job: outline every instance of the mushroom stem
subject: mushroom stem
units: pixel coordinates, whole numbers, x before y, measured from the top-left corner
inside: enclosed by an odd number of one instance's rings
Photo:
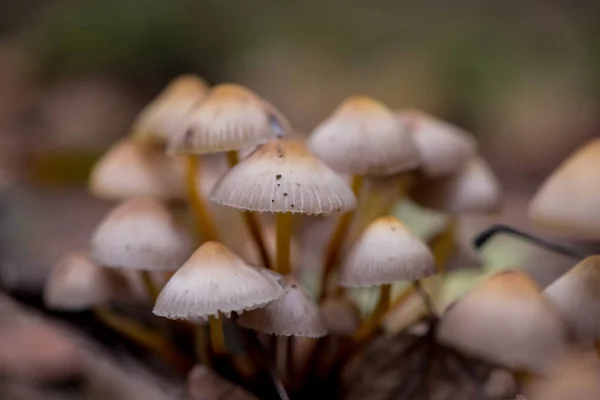
[[[445,271],[446,264],[454,250],[455,233],[458,223],[457,217],[452,216],[448,224],[445,229],[434,237],[430,242],[430,246],[433,252],[436,263],[436,268],[438,274],[443,274]]]
[[[197,185],[197,177],[199,165],[197,156],[193,155],[186,156],[187,178],[187,184],[192,208],[195,214],[198,227],[201,231],[202,235],[206,241],[216,240],[218,235],[217,230],[208,210],[203,197],[199,191]]]
[[[437,317],[438,315],[434,306],[431,298],[421,283],[420,280],[413,281],[413,285],[415,289],[422,299],[425,306],[425,307],[430,315]]]
[[[94,309],[95,316],[112,329],[140,345],[148,349],[156,354],[179,371],[185,374],[189,369],[191,364],[170,342],[157,333],[141,325],[134,321],[115,313],[109,307],[99,306]]]
[[[145,288],[152,302],[155,302],[158,297],[160,291],[157,286],[152,277],[150,271],[145,270],[141,270],[140,275]]]
[[[391,285],[388,284],[381,286],[379,300],[371,316],[365,321],[361,325],[353,336],[354,342],[361,343],[366,338],[371,336],[373,332],[375,332],[383,319],[383,317],[389,309],[390,303]]]
[[[277,259],[275,271],[281,274],[287,274],[291,272],[291,257],[290,252],[291,228],[291,220],[292,216],[291,213],[276,213],[276,223]]]
[[[211,365],[210,359],[208,355],[208,348],[209,344],[206,327],[202,325],[194,326],[194,343],[197,359],[203,364],[210,367]]]
[[[258,248],[263,264],[265,268],[271,269],[270,258],[265,245],[262,233],[262,228],[258,216],[254,213],[250,211],[242,211],[241,213],[244,220],[253,240]],[[235,151],[227,151],[227,157],[228,163],[231,168],[235,166],[238,162],[238,153]]]
[[[340,216],[336,227],[328,243],[324,260],[321,283],[322,287],[321,292],[321,300],[327,295],[328,280],[339,258],[341,248],[351,223],[353,216],[355,212],[351,211]],[[360,202],[359,194],[361,190],[363,182],[363,177],[360,175],[355,175],[352,179],[352,189],[359,202]]]
[[[217,316],[218,317],[209,316],[209,321],[210,337],[212,345],[214,351],[216,355],[226,354],[227,350],[224,337],[222,322],[221,318]]]
[[[276,362],[276,368],[285,386],[289,385],[290,372],[288,369],[288,357],[290,357],[290,354],[288,354],[288,337],[284,336],[276,336],[275,356]]]

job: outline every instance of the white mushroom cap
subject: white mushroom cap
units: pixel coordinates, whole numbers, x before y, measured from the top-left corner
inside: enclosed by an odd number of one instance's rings
[[[275,108],[249,89],[240,85],[230,84],[221,84],[212,88],[206,100],[190,114],[185,118],[185,129],[178,135],[171,138],[168,145],[168,153],[173,154],[199,154],[242,149],[246,146],[251,146],[263,143],[286,132],[280,132],[290,127],[283,117]]]
[[[473,137],[461,129],[418,110],[406,110],[398,113],[397,117],[400,122],[405,124],[412,133],[420,158],[420,169],[425,177],[434,178],[451,174],[461,169],[477,151],[477,144]]]
[[[127,297],[129,290],[126,280],[116,271],[103,268],[90,261],[85,252],[71,252],[62,257],[49,276],[44,289],[44,302],[50,309],[59,310],[79,311],[88,309],[108,303],[109,301]]]
[[[600,254],[585,259],[546,288],[544,293],[551,303],[555,305],[560,315],[580,342],[591,345],[600,338]]]
[[[155,271],[159,270],[168,271],[177,269],[193,251],[193,246],[191,238],[176,222],[167,208],[156,200],[148,197],[136,197],[122,203],[113,209],[101,222],[93,233],[91,241],[91,256],[94,261],[105,267]]]
[[[600,240],[600,192],[598,184],[600,173],[600,139],[594,139],[573,154],[559,166],[543,184],[530,204],[529,213],[530,218],[537,224],[558,230],[587,239]]]
[[[263,307],[241,314],[237,320],[241,326],[261,332],[282,336],[302,336],[315,338],[325,336],[327,332],[326,321],[321,313],[318,305],[302,288],[294,278],[287,276],[284,295]]]
[[[141,141],[164,144],[173,136],[180,133],[183,128],[182,123],[186,116],[206,98],[208,90],[206,82],[196,75],[186,74],[176,78],[150,103],[140,112],[132,127],[132,137],[137,141]]]
[[[211,240],[198,248],[182,267],[178,269],[162,290],[158,298],[153,313],[171,319],[184,319],[193,321],[222,313],[229,316],[232,311],[238,313],[260,307],[282,296],[284,292],[275,275],[261,272],[256,268],[247,265],[244,261],[222,244]]]
[[[329,334],[347,336],[351,335],[358,329],[360,322],[360,314],[358,309],[355,304],[345,297],[327,297],[321,305],[321,311],[325,319]]]
[[[341,173],[364,175],[389,175],[415,168],[419,161],[418,153],[412,137],[402,124],[398,123],[393,112],[382,103],[374,99],[364,96],[353,96],[343,101],[331,116],[321,123],[314,131],[308,140],[307,145],[311,152],[323,160],[335,170]]]
[[[186,194],[184,166],[180,159],[166,156],[160,151],[128,139],[123,139],[114,145],[95,165],[91,173],[89,181],[89,190],[94,196],[106,200],[120,200],[136,196],[150,196],[165,200],[177,200],[184,199]]]
[[[443,343],[469,354],[509,368],[539,373],[545,371],[566,349],[566,329],[553,306],[541,294],[539,288],[528,275],[519,271],[504,271],[478,284],[462,298],[448,308],[441,321],[438,332],[438,339]]]
[[[240,209],[264,212],[316,214],[326,214],[348,211],[356,207],[356,199],[349,186],[334,172],[318,159],[309,153],[303,145],[295,141],[283,139],[275,139],[260,146],[249,156],[233,168],[216,184],[210,197],[216,203]]]
[[[422,206],[451,213],[486,213],[498,210],[500,205],[502,189],[495,175],[485,161],[477,156],[470,159],[468,163],[457,173],[442,178],[424,181],[411,189],[410,197]]]
[[[391,216],[385,216],[377,219],[371,223],[353,246],[343,261],[340,273],[340,285],[350,287],[377,286],[403,280],[413,281],[435,274],[435,264],[433,255],[427,246],[415,235],[410,232],[402,222]]]

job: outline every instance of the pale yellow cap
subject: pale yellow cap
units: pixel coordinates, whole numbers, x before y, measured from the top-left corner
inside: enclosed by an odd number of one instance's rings
[[[403,280],[413,281],[435,274],[435,265],[433,255],[427,246],[415,235],[411,233],[405,225],[393,216],[385,216],[377,219],[370,224],[349,251],[342,264],[340,271],[340,285],[352,287],[377,286]]]
[[[417,149],[410,133],[395,117],[393,112],[381,102],[365,96],[353,96],[342,102],[332,115],[318,126],[307,141],[307,147],[336,171],[343,173],[362,175],[388,175],[416,168],[419,162]]]
[[[326,214],[349,211],[356,207],[356,199],[349,186],[338,175],[310,153],[303,145],[295,141],[283,139],[276,139],[258,147],[253,153],[233,168],[219,181],[212,191],[210,199],[216,203],[240,209],[264,212],[317,214]]]
[[[418,150],[420,158],[420,170],[425,177],[434,178],[451,174],[461,169],[473,155],[477,154],[477,144],[474,138],[463,130],[446,122],[418,110],[405,110],[397,114],[398,121],[403,124],[412,132],[414,141]]]
[[[185,127],[180,134],[172,137],[168,144],[168,153],[173,154],[199,154],[235,150],[263,143],[279,135],[285,135],[290,128],[280,112],[271,105],[249,89],[240,85],[232,84],[221,84],[212,88],[204,102],[185,118]]]
[[[126,201],[113,208],[104,218],[96,228],[91,239],[91,256],[94,261],[103,266],[114,268],[157,271],[169,271],[177,269],[189,256],[193,250],[192,240],[184,229],[178,225],[169,211],[165,206],[156,200],[148,197],[137,197]]]
[[[594,139],[574,153],[557,168],[543,184],[533,199],[529,208],[529,215],[532,220],[539,225],[559,230],[567,234],[578,236],[582,238],[596,240],[600,239],[600,187],[598,183],[600,175],[600,139]]]
[[[542,295],[539,288],[528,275],[522,272],[509,270],[499,273],[480,283],[462,298],[448,308],[441,320],[438,332],[438,339],[443,343],[469,354],[512,369],[540,373],[544,371],[559,357],[566,351],[567,341],[566,328],[555,309]]]
[[[163,152],[128,139],[123,139],[118,142],[103,155],[93,168],[89,180],[89,190],[94,196],[106,200],[121,200],[136,196],[150,196],[165,200],[177,200],[184,199],[186,195],[185,178],[185,170],[181,159],[165,156]]]
[[[219,242],[209,241],[198,248],[188,260],[175,273],[167,283],[159,295],[153,312],[157,315],[171,319],[182,319],[194,321],[222,313],[228,316],[233,312],[238,313],[260,307],[282,296],[284,291],[276,276],[259,270],[245,263],[242,259]]]
[[[298,281],[287,275],[284,295],[263,307],[241,314],[237,321],[241,326],[261,332],[282,336],[293,336],[320,337],[327,334],[326,322],[320,311],[318,304],[303,290]]]
[[[486,162],[481,157],[475,156],[459,171],[446,177],[424,181],[414,186],[410,191],[410,197],[424,207],[451,213],[487,213],[499,210],[501,201],[502,189],[498,180]]]
[[[186,116],[206,98],[208,90],[206,82],[196,75],[186,74],[176,78],[150,103],[142,110],[134,122],[131,135],[134,140],[144,142],[149,142],[157,144],[164,144],[172,137],[179,134],[185,128],[181,125]]]

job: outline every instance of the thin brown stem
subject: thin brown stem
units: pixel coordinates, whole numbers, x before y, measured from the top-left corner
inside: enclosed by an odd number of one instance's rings
[[[379,300],[374,310],[371,315],[359,328],[353,337],[354,341],[360,343],[366,338],[370,337],[377,329],[379,326],[390,306],[391,284],[381,286]]]
[[[413,285],[417,292],[420,296],[422,299],[426,309],[431,316],[438,316],[438,315],[434,306],[431,298],[421,283],[420,280],[413,281]]]
[[[140,275],[145,288],[152,302],[154,303],[158,297],[160,291],[158,287],[154,281],[150,271],[145,270],[141,270]]]
[[[292,214],[288,213],[276,213],[276,222],[277,258],[275,271],[281,274],[287,274],[291,272],[291,263],[290,244],[292,229]]]
[[[209,323],[210,337],[213,350],[216,355],[221,355],[227,353],[227,348],[225,342],[222,323],[222,318],[218,317],[209,316]]]
[[[188,155],[186,158],[187,164],[186,162],[187,172],[186,177],[191,206],[194,212],[198,228],[206,241],[215,240],[218,238],[218,232],[213,220],[209,213],[203,197],[198,188],[197,181],[197,177],[199,166],[198,158],[194,155]]]
[[[197,359],[203,364],[210,367],[212,366],[208,353],[209,343],[206,326],[202,325],[194,326],[194,343]]]
[[[433,238],[430,242],[430,246],[433,251],[436,264],[437,273],[443,274],[445,271],[446,264],[453,253],[455,245],[455,238],[454,238],[458,223],[457,219],[453,216],[445,229]]]

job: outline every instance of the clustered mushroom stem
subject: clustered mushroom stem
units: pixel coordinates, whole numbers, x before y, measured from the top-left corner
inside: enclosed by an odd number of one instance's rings
[[[200,362],[208,367],[212,366],[208,354],[208,349],[209,345],[207,333],[206,326],[200,325],[194,326],[194,345],[197,357]]]
[[[222,323],[222,319],[219,317],[209,316],[209,324],[210,336],[212,347],[214,352],[218,355],[226,354],[227,352],[224,336]]]
[[[95,316],[109,327],[136,343],[148,349],[156,354],[168,363],[183,373],[187,372],[190,366],[190,362],[164,338],[159,334],[123,316],[116,314],[106,306],[99,306],[94,309]]]
[[[187,155],[186,160],[187,173],[186,176],[189,195],[192,208],[195,214],[198,228],[201,232],[201,234],[206,241],[216,240],[218,235],[217,230],[208,210],[204,200],[198,189],[197,180],[198,169],[199,165],[197,156],[193,155]]]
[[[413,285],[415,289],[422,299],[426,309],[431,316],[437,317],[438,315],[432,300],[430,296],[422,285],[420,281],[421,280],[417,280],[413,282]]]
[[[445,267],[447,262],[454,250],[455,232],[457,228],[458,222],[455,216],[452,216],[451,219],[445,229],[433,238],[430,243],[430,246],[433,251],[436,264],[436,272],[442,275],[445,271]]]
[[[324,260],[324,264],[322,272],[321,287],[321,300],[326,297],[329,278],[334,269],[334,267],[339,260],[340,251],[347,233],[354,214],[355,213],[351,211],[340,216],[336,227],[328,243]],[[359,196],[363,183],[363,177],[360,175],[354,175],[352,179],[352,189],[360,204]]]
[[[385,285],[381,286],[379,300],[374,310],[369,318],[362,323],[353,337],[355,343],[361,343],[366,338],[370,337],[372,333],[376,331],[386,313],[390,307],[391,287],[390,283]]]
[[[287,274],[291,272],[291,260],[290,247],[291,233],[292,229],[291,225],[292,213],[276,213],[276,233],[277,249],[276,272],[283,274]]]
[[[288,352],[288,337],[284,336],[276,336],[275,356],[276,362],[276,368],[285,386],[289,385],[290,373],[288,369],[288,357],[292,356]]]
[[[153,279],[152,275],[151,275],[150,271],[145,270],[141,270],[140,275],[145,288],[152,302],[155,302],[158,297],[160,291]]]
[[[271,269],[271,264],[269,255],[264,242],[260,220],[256,214],[251,211],[242,211],[242,216],[250,233],[253,240],[258,248],[263,265],[266,269]],[[227,158],[230,168],[234,167],[238,162],[238,153],[235,151],[227,151]]]

